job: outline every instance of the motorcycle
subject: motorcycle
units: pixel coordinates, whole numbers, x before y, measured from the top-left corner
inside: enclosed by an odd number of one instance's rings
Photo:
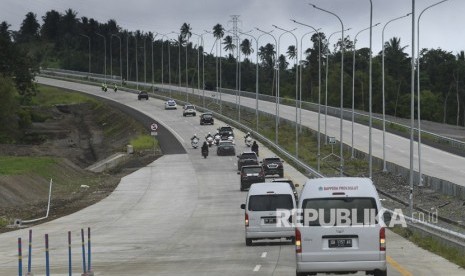
[[[197,138],[195,138],[191,140],[191,144],[194,149],[196,149],[198,146],[199,139]]]
[[[206,137],[206,141],[209,147],[210,147],[214,144],[214,140],[213,137],[209,136],[210,137]]]
[[[221,136],[218,134],[217,133],[214,137],[214,143],[217,145],[219,145],[220,139],[221,141]]]
[[[117,92],[118,88],[115,86],[114,88],[114,92]]]
[[[207,158],[208,154],[208,148],[206,149],[202,149],[202,156],[205,158]]]
[[[244,141],[245,141],[245,143],[247,147],[251,147],[252,145],[253,140],[251,136],[247,136]]]

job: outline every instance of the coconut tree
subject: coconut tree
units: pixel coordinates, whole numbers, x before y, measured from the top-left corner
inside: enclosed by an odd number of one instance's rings
[[[225,45],[223,49],[226,51],[230,51],[232,56],[232,53],[236,47],[236,46],[233,41],[232,37],[229,35],[223,39],[223,44]]]
[[[216,42],[218,42],[218,40],[222,39],[224,35],[224,29],[222,25],[218,23],[213,28],[213,34],[216,39]],[[221,73],[222,75],[221,68],[221,50],[222,48],[220,46],[220,50],[219,69],[219,86],[218,83],[218,72],[217,75],[217,92],[219,88],[220,94],[219,93],[220,98],[220,113],[222,113],[221,91],[222,80]],[[218,56],[217,58],[217,65],[218,63]]]
[[[251,46],[251,41],[248,39],[244,39],[240,45],[241,52],[246,56],[246,59],[251,53],[255,52],[254,51]]]
[[[188,61],[187,54],[188,50],[189,38],[192,36],[190,24],[184,23],[183,24],[180,29],[180,33],[181,37],[185,40],[185,53],[186,77],[186,101],[188,101]]]
[[[287,52],[286,52],[288,56],[289,59],[295,59],[297,55],[297,51],[295,45],[290,45],[288,48]]]

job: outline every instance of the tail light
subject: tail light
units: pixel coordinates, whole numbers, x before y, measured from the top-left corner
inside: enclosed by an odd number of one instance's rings
[[[245,226],[248,227],[249,225],[249,220],[248,215],[249,214],[245,213]]]
[[[259,171],[259,176],[262,177],[264,177],[264,172],[262,170],[260,173]]]
[[[385,229],[383,226],[380,230],[380,235],[379,233],[380,239],[380,251],[386,251],[386,244]]]
[[[295,239],[296,253],[302,253],[301,236],[301,234],[299,230],[297,228],[295,231]]]

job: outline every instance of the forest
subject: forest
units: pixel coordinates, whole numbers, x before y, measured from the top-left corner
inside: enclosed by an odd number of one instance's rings
[[[211,30],[200,35],[193,33],[189,23],[182,24],[177,31],[169,34],[159,34],[154,32],[132,31],[121,28],[113,18],[102,24],[93,18],[79,17],[76,11],[69,9],[61,13],[54,10],[47,11],[40,19],[32,11],[26,14],[18,31],[11,30],[8,22],[0,22],[0,107],[0,142],[15,142],[9,137],[31,123],[31,114],[27,111],[37,91],[34,84],[34,76],[40,72],[40,68],[59,68],[99,74],[107,74],[110,78],[151,82],[196,87],[214,90],[219,87],[255,92],[256,72],[255,56],[258,56],[259,93],[271,95],[276,94],[275,80],[278,75],[280,97],[295,99],[296,69],[301,70],[302,100],[318,103],[319,60],[321,56],[321,92],[328,88],[328,105],[339,107],[340,101],[341,55],[344,51],[344,108],[352,108],[352,89],[354,85],[355,109],[368,112],[369,59],[370,55],[369,47],[357,49],[349,36],[330,45],[325,33],[321,32],[307,36],[313,46],[304,50],[301,62],[296,62],[300,57],[296,45],[289,46],[285,55],[277,55],[275,45],[269,43],[255,48],[255,39],[247,35],[236,36],[227,30],[219,23],[212,22]],[[419,60],[420,71],[421,119],[465,126],[465,52],[454,53],[438,49],[421,49]],[[404,118],[410,118],[411,76],[411,60],[399,38],[393,36],[384,43],[384,69],[386,114]],[[373,112],[382,113],[382,51],[372,55],[372,72]],[[202,48],[202,39],[208,35],[215,39],[216,51]],[[353,56],[356,61],[353,67]]]

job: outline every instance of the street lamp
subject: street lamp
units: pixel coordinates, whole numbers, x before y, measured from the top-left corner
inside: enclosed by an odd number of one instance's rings
[[[164,38],[166,37],[168,41],[168,54],[169,72],[169,76],[170,74],[170,44],[169,39],[167,35],[171,33],[166,33],[168,34],[159,34],[162,36],[161,55],[161,80],[163,90],[164,88]],[[170,98],[171,96],[171,86],[170,88]],[[169,80],[169,84],[171,85],[171,83]],[[170,81],[170,76],[169,79]]]
[[[413,169],[414,161],[413,163],[414,153],[414,119],[415,121],[414,114],[414,100],[415,86],[414,88],[415,82],[415,34],[414,36],[415,30],[415,0],[412,0],[412,32],[411,43],[412,41],[411,60],[411,114],[410,145],[410,159],[409,165],[410,169],[409,180],[410,191],[409,192],[409,207],[410,215],[413,216],[413,173],[414,173]]]
[[[418,124],[418,152],[419,174],[419,186],[423,186],[422,174],[421,167],[421,116],[420,108],[421,104],[420,99],[420,54],[419,50],[420,28],[420,19],[423,13],[427,10],[448,0],[443,0],[429,6],[422,10],[422,11],[419,15],[417,21],[417,112],[418,120],[417,118]]]
[[[339,21],[341,25],[341,73],[340,82],[341,80],[340,89],[341,89],[340,96],[340,175],[343,176],[343,166],[344,164],[343,149],[343,97],[344,88],[343,87],[343,79],[344,71],[343,73],[344,51],[344,25],[340,17],[334,13],[318,7],[318,6],[311,4],[310,5],[314,8],[330,14],[336,17]]]
[[[355,65],[356,61],[355,56],[356,48],[357,36],[363,31],[371,29],[371,26],[370,26],[358,32],[355,36],[353,45],[352,49],[353,55],[353,66],[352,87],[352,113],[351,138],[351,159],[355,158],[354,157],[354,130],[355,100]],[[381,23],[378,23],[373,26],[376,26],[380,24]]]
[[[106,85],[106,40],[105,36],[102,35],[98,33],[94,33],[96,34],[103,38],[104,40],[104,69],[105,83]]]
[[[154,61],[153,44],[155,39],[158,34],[156,33],[154,37],[153,38],[152,40],[151,38],[151,57],[152,69],[151,67],[152,75],[152,93],[154,93]]]
[[[197,36],[200,40],[200,44],[198,47],[198,60],[197,64],[198,74],[197,72],[198,78],[198,89],[200,93],[200,76],[199,71],[200,73],[199,59],[200,51],[200,47],[202,47],[202,87],[203,95],[202,93],[203,101],[203,106],[205,109],[205,80],[204,61],[204,42],[203,35],[207,32],[205,32],[201,34],[191,33]]]
[[[136,67],[136,88],[138,91],[139,87],[138,89],[139,84],[138,71],[138,54],[137,50],[138,50],[137,38],[137,34],[136,33],[134,37],[135,41],[135,59],[136,63],[135,61]]]
[[[122,49],[121,48],[122,44],[121,37],[114,34],[111,35],[111,40],[113,36],[119,39],[120,45],[120,50],[119,48],[120,56],[120,70],[121,86],[122,84],[122,79],[123,81],[122,74],[122,57],[121,53]]]
[[[87,38],[88,39],[88,43],[89,57],[89,65],[88,63],[89,76],[90,78],[91,70],[91,41],[89,36],[83,34],[79,34],[82,36]]]
[[[318,91],[318,130],[317,141],[318,145],[317,154],[317,170],[320,171],[320,162],[321,140],[320,136],[321,132],[320,124],[321,106],[321,38],[320,34],[317,29],[309,25],[299,22],[295,20],[292,19],[290,20],[294,22],[301,25],[306,26],[311,28],[317,33],[319,42],[318,51],[318,55],[319,69],[318,74],[319,78],[318,85],[319,86]]]
[[[277,63],[277,55],[278,51],[276,51],[275,58],[275,62],[274,69],[276,73],[276,91],[275,100],[276,104],[275,111],[275,121],[276,119],[275,126],[275,144],[278,144],[278,137],[279,117],[279,88],[279,80],[278,82],[279,74],[279,67]],[[275,43],[275,47],[276,49],[278,44],[276,38],[270,33],[273,31],[266,32],[256,27],[257,30],[272,37],[274,39]]]
[[[259,85],[259,80],[258,67],[259,69],[258,62],[258,44],[259,38],[266,34],[265,33],[260,35],[256,38],[256,37],[246,33],[243,33],[239,31],[239,33],[250,37],[254,39],[256,43],[256,88],[256,106],[255,110],[256,120],[256,130],[258,133],[259,118],[258,105]]]
[[[382,31],[382,98],[383,104],[382,102],[383,122],[383,172],[387,171],[386,165],[385,142],[385,67],[384,63],[385,59],[385,48],[384,31],[388,24],[392,22],[406,17],[412,14],[408,12],[408,14],[395,18],[391,20],[386,23],[385,24]]]
[[[297,159],[298,157],[298,137],[299,139],[298,132],[299,127],[298,120],[298,103],[302,100],[298,98],[298,68],[297,61],[298,57],[296,54],[295,60],[296,58],[295,64],[296,70],[295,75],[296,73],[295,90],[295,99],[296,97],[295,104],[295,125],[296,123],[295,132],[295,149],[296,153],[295,155]],[[297,29],[294,28],[293,30],[286,30],[275,25],[272,26],[276,28],[277,29],[281,30],[285,33],[281,34],[282,35],[286,33],[288,33],[292,35],[295,39],[296,45],[296,52],[298,52],[298,40],[296,36],[291,32]]]

